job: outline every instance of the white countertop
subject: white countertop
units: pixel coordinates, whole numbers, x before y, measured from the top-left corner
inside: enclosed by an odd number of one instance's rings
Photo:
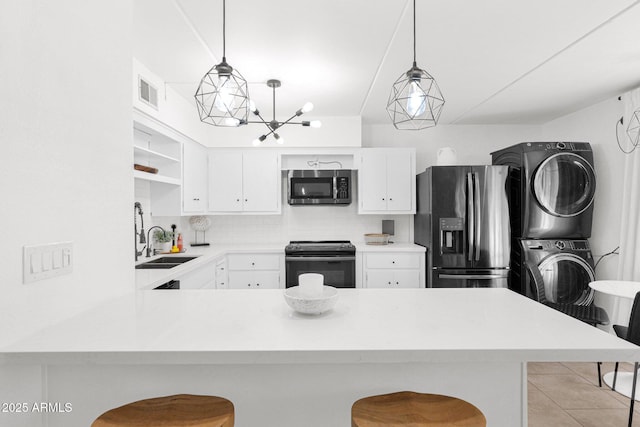
[[[162,256],[197,256],[197,258],[176,267],[169,269],[135,269],[135,285],[137,290],[153,289],[162,284],[174,279],[207,263],[213,262],[229,253],[284,253],[284,248],[287,243],[274,243],[272,244],[238,245],[229,244],[192,247],[187,246],[185,252],[173,254],[162,254],[147,258],[143,256],[139,258],[137,264],[144,263]]]
[[[357,252],[420,252],[424,253],[426,249],[425,247],[416,244],[410,243],[392,243],[385,245],[368,245],[364,242],[352,242],[356,247]]]
[[[317,316],[295,314],[285,303],[282,290],[182,291],[141,291],[115,299],[88,312],[42,330],[34,335],[0,350],[0,362],[11,363],[131,363],[135,364],[318,363],[412,362],[586,361],[640,360],[640,348],[505,289],[340,289],[338,302],[333,311]]]

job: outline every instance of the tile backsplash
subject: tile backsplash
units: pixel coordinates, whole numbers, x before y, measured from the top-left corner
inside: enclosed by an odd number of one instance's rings
[[[206,241],[212,244],[253,243],[283,243],[292,240],[349,240],[353,242],[360,242],[364,240],[364,234],[382,232],[382,219],[395,220],[395,234],[391,240],[398,242],[413,242],[413,215],[357,215],[357,198],[349,206],[289,206],[283,198],[282,211],[281,215],[210,215],[211,227],[206,233]],[[145,214],[145,227],[147,231],[152,225],[159,225],[166,229],[176,223],[178,232],[182,233],[186,245],[195,241],[195,233],[189,225],[189,216],[181,217],[148,217],[150,209],[149,188],[148,183],[136,181],[136,200],[142,203]],[[203,242],[202,232],[198,232],[198,241]]]

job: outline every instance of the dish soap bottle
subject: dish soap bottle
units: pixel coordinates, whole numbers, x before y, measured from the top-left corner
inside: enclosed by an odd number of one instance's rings
[[[177,239],[177,244],[178,252],[182,252],[183,250],[183,239],[181,233],[179,233]]]

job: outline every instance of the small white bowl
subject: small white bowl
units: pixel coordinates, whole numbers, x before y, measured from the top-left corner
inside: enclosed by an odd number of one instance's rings
[[[329,286],[323,286],[322,295],[315,297],[311,297],[302,293],[299,285],[285,289],[284,296],[287,303],[291,308],[297,312],[305,314],[320,314],[332,309],[338,300],[338,292],[336,288]]]

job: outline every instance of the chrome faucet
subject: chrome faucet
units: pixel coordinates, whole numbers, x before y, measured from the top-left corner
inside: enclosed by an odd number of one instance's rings
[[[150,227],[147,233],[147,242],[149,242],[150,236],[150,231],[156,228],[161,229],[166,236],[167,232],[167,231],[162,228],[163,227],[157,226],[153,226],[151,227]],[[151,256],[151,248],[150,244],[147,243],[146,256],[147,258]],[[154,251],[155,253],[155,248]]]
[[[139,243],[146,244],[144,229],[143,214],[142,207],[139,202],[134,202],[134,243],[135,261],[138,261],[138,257],[141,255],[145,247],[143,246],[142,250],[138,251],[137,245],[138,243],[138,236],[139,238]],[[137,220],[136,215],[140,216],[141,225],[141,229],[139,233],[137,227]]]

